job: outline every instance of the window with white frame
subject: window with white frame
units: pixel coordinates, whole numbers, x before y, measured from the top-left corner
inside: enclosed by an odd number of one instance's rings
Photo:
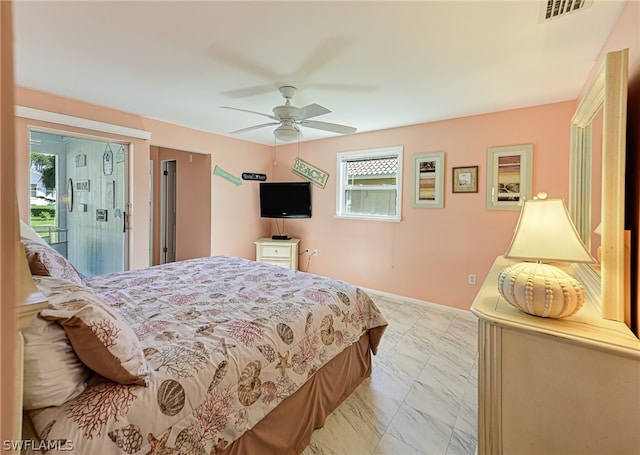
[[[337,154],[337,185],[336,216],[340,218],[349,218],[375,220],[400,221],[401,217],[402,159],[403,147],[397,146],[393,147],[352,152],[343,152]]]

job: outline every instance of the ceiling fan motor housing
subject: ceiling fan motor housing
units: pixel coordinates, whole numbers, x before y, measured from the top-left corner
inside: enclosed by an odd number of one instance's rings
[[[278,106],[272,109],[275,116],[282,120],[288,119],[295,118],[295,114],[299,109],[289,104],[289,100],[287,100],[287,104],[282,106]]]

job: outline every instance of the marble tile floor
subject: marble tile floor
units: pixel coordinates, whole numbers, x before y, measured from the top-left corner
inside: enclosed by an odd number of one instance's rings
[[[324,426],[314,432],[310,444],[301,455],[411,455],[415,454],[436,455],[474,455],[476,446],[477,410],[477,320],[471,312],[369,292],[389,323],[377,355],[373,357],[373,373],[327,419]]]

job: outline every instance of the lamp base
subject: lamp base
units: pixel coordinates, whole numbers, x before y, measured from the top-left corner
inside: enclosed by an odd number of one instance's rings
[[[505,268],[498,275],[498,290],[508,303],[522,311],[535,316],[554,318],[563,318],[574,314],[584,305],[585,293],[581,283],[559,268],[547,264],[523,262]]]

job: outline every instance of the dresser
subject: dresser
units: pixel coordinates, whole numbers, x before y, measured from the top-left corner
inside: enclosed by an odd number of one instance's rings
[[[589,290],[585,305],[573,316],[556,320],[529,315],[509,305],[497,292],[497,278],[500,270],[513,262],[500,256],[495,262],[470,310],[478,317],[478,455],[527,454],[535,455],[640,454],[640,342],[624,323],[602,319],[596,304],[598,289]],[[582,265],[569,267],[568,272],[574,274]]]
[[[256,261],[278,265],[286,268],[298,270],[298,246],[301,239],[275,240],[268,238],[262,238],[254,242],[256,246]]]

